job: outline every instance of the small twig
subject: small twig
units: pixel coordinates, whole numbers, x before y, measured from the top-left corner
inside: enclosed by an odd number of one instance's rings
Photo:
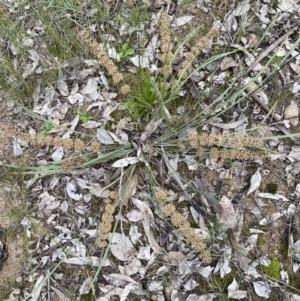
[[[292,34],[298,29],[298,27],[294,27],[284,35],[278,39],[278,40],[273,43],[262,52],[260,53],[256,59],[250,66],[247,70],[246,73],[247,73],[256,67],[259,62],[264,58],[277,47],[287,38]]]

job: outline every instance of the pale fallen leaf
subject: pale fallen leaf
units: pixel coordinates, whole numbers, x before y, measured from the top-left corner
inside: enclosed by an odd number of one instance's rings
[[[227,289],[228,291],[228,296],[229,298],[238,299],[242,299],[247,297],[247,291],[243,290],[237,290],[238,286],[238,284],[235,278],[234,278],[231,284],[229,285]]]
[[[230,68],[239,66],[239,64],[235,61],[231,58],[233,57],[225,57],[221,62],[220,66],[222,71],[223,71]]]
[[[82,198],[82,194],[77,194],[76,191],[76,185],[72,182],[68,182],[66,185],[66,190],[69,197],[77,201],[81,200]]]
[[[100,257],[93,256],[90,256],[86,257],[76,257],[66,258],[62,260],[62,262],[70,264],[79,265],[84,265],[99,266],[101,259]],[[109,260],[107,259],[100,265],[103,266],[110,266],[111,264]]]
[[[249,2],[251,1],[249,0],[245,0],[241,2],[236,9],[233,10],[234,17],[235,16],[239,16],[243,15],[247,13],[251,7],[251,6]]]
[[[80,296],[84,294],[88,294],[91,288],[91,279],[89,276],[88,278],[84,280],[79,290],[79,294]]]
[[[140,161],[139,160],[137,157],[128,157],[126,158],[120,159],[114,162],[111,167],[119,168],[122,167],[128,167],[126,166],[134,164]]]
[[[294,82],[293,86],[291,90],[293,94],[295,94],[299,92],[300,90],[300,86],[299,82]]]
[[[140,141],[143,142],[152,135],[152,134],[157,128],[161,123],[163,120],[163,118],[156,120],[156,117],[155,117],[146,125],[145,130],[145,131],[141,134]]]
[[[154,216],[152,211],[146,203],[138,199],[134,198],[132,198],[132,201],[135,206],[144,214],[144,218],[149,222],[147,223],[154,225]]]
[[[191,278],[182,286],[184,287],[186,291],[192,290],[200,285],[199,284],[199,283],[194,280]]]
[[[74,94],[69,95],[67,98],[71,104],[76,104],[74,103],[82,104],[84,100],[84,96],[82,94],[78,93],[74,93]]]
[[[62,96],[68,96],[69,94],[69,89],[67,84],[64,79],[66,77],[63,74],[62,70],[60,68],[59,72],[57,84],[57,88]]]
[[[58,161],[62,160],[62,159],[64,155],[64,151],[63,147],[57,147],[53,153],[52,153],[51,157],[53,160],[54,161]]]
[[[123,261],[127,261],[131,259],[134,255],[135,254],[135,250],[133,245],[128,237],[123,234],[115,232],[111,236],[111,244],[110,249],[113,255],[119,260]]]
[[[275,212],[277,213],[271,214],[271,216],[267,218],[263,218],[259,223],[261,225],[267,225],[271,224],[278,219],[284,214],[280,212]]]
[[[23,153],[22,147],[21,146],[17,139],[14,139],[13,142],[13,155],[16,157],[21,156]]]
[[[276,194],[268,193],[258,193],[258,195],[257,196],[262,198],[266,198],[276,200],[281,200],[286,202],[290,200],[285,197],[277,193]]]
[[[248,195],[258,189],[261,183],[261,179],[262,180],[260,172],[259,173],[260,168],[257,169],[257,170],[251,178],[250,186],[248,191],[247,194]]]
[[[210,123],[207,123],[211,125],[225,130],[234,129],[238,127],[247,122],[247,118],[243,119],[241,119],[237,121],[226,123],[220,123],[208,122]]]
[[[291,249],[292,256],[294,260],[299,261],[300,261],[300,240],[297,240],[294,244]]]
[[[34,285],[33,289],[32,296],[31,300],[33,301],[37,301],[40,295],[43,285],[45,276],[43,275],[41,275],[37,280]]]
[[[293,13],[295,6],[296,5],[298,1],[292,0],[281,0],[278,4],[278,9],[285,12]]]
[[[138,181],[138,177],[135,173],[135,175],[133,175],[129,184],[128,185],[124,184],[122,184],[122,186],[121,191],[122,201],[124,205],[127,205],[129,198],[135,195]]]
[[[208,278],[213,270],[214,270],[214,268],[210,266],[205,266],[207,267],[200,267],[199,271],[198,271],[201,276],[205,278]]]
[[[215,268],[214,269],[214,274],[215,274],[219,272],[220,273],[220,277],[223,279],[225,275],[231,273],[232,269],[231,269],[230,265],[232,254],[232,250],[229,246],[225,246],[222,251],[223,251],[223,257],[219,259],[219,260]]]
[[[65,294],[56,288],[52,286],[49,287],[55,292],[58,297],[60,301],[71,301]]]
[[[119,266],[118,268],[121,273],[122,274],[128,276],[135,275],[139,270],[142,266],[142,264],[140,260],[138,258],[134,257],[131,262],[123,266]]]
[[[147,56],[145,57],[138,55],[136,56],[135,56],[131,58],[130,59],[130,60],[134,66],[141,68],[149,68],[150,64]]]
[[[129,221],[133,222],[137,222],[143,219],[143,213],[141,211],[133,209],[134,210],[129,211],[126,215],[126,217],[127,217]]]
[[[96,136],[98,141],[103,144],[107,144],[108,145],[113,144],[115,143],[112,137],[109,133],[109,132],[104,129],[97,129],[97,133]]]
[[[89,129],[91,129],[99,127],[102,123],[101,123],[94,121],[89,121],[81,125],[83,127]]]
[[[136,243],[142,235],[138,230],[138,226],[136,225],[132,225],[130,226],[129,235],[130,237],[132,242],[134,243],[132,244],[136,244]]]
[[[19,300],[19,296],[18,296],[20,293],[20,289],[14,289],[13,292],[10,293],[8,299],[2,300],[5,301],[17,301]],[[15,295],[17,296],[14,296]]]
[[[209,294],[201,295],[201,296],[193,294],[189,295],[187,299],[185,300],[188,301],[214,301],[216,297],[217,297],[221,294],[217,293],[211,293]]]
[[[185,16],[179,17],[174,19],[172,24],[171,26],[173,27],[177,27],[182,26],[186,24],[191,21],[194,17],[195,16],[191,16],[187,15]]]
[[[106,276],[112,280],[117,279],[115,280],[121,281],[119,280],[129,282],[134,284],[138,284],[138,282],[134,280],[134,279],[130,277],[125,275],[112,273]]]
[[[138,284],[132,283],[130,283],[126,285],[120,296],[120,301],[124,301],[128,300],[128,296],[131,291],[132,290],[136,290],[138,288]]]
[[[225,196],[224,195],[219,203],[222,206],[223,210],[221,214],[219,216],[219,222],[223,231],[234,228],[237,222],[237,219],[235,210],[234,210],[232,202]]]
[[[258,282],[253,282],[254,289],[256,294],[261,297],[268,298],[269,298],[269,294],[271,293],[271,290],[268,283],[263,281],[256,281]]]

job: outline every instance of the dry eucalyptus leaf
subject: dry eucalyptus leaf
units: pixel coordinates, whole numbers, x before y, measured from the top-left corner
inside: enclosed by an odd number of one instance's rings
[[[126,158],[120,159],[116,161],[112,164],[112,167],[119,168],[128,167],[126,166],[134,164],[140,161],[139,160],[137,157],[130,157]]]
[[[251,7],[250,3],[249,5],[250,0],[247,0],[243,1],[239,4],[237,8],[233,10],[233,15],[235,16],[239,16],[243,15],[247,13]]]
[[[130,60],[134,66],[141,68],[149,68],[150,64],[148,58],[149,57],[144,57],[140,55],[136,55],[138,56],[135,56],[131,58],[130,59]]]
[[[67,258],[63,259],[63,262],[69,264],[80,265],[84,265],[99,266],[101,259],[101,258],[94,256],[90,256],[86,257],[75,257]],[[103,266],[107,266],[111,265],[109,261],[109,260],[106,259],[102,265]]]
[[[191,21],[194,17],[195,16],[191,16],[188,15],[180,17],[174,19],[172,25],[173,27],[177,27],[182,26],[186,24]]]
[[[222,61],[220,65],[222,71],[223,71],[230,68],[239,66],[239,64],[235,61],[231,58],[233,57],[225,57]]]
[[[49,287],[55,292],[58,297],[60,301],[71,301],[65,294],[56,288],[52,286]]]
[[[53,160],[54,161],[58,161],[62,160],[62,159],[64,155],[64,151],[63,147],[57,147],[55,151],[52,153],[51,157]]]
[[[230,200],[225,196],[223,196],[220,202],[221,207],[222,205],[223,210],[221,214],[219,216],[219,222],[223,231],[234,228],[236,224],[236,213],[233,207],[231,200]]]
[[[295,94],[299,92],[300,90],[300,83],[299,82],[295,82],[293,85],[292,90],[291,90],[293,94]]]
[[[90,290],[91,286],[91,277],[88,277],[88,278],[84,280],[79,290],[79,294],[80,296],[84,294],[88,294]]]
[[[13,155],[16,157],[21,156],[23,153],[23,151],[20,144],[17,139],[14,139],[13,144]]]
[[[287,12],[292,13],[293,13],[293,9],[294,10],[296,5],[298,1],[294,0],[281,0],[278,4],[278,9],[279,9],[284,12],[289,13]]]
[[[100,143],[108,145],[112,144],[116,143],[115,142],[112,137],[109,133],[109,132],[104,129],[97,129],[97,136],[96,134],[97,139]]]
[[[203,295],[199,296],[194,294],[189,295],[187,299],[185,300],[188,301],[214,301],[216,297],[217,297],[221,294],[219,293],[210,293],[208,294]]]
[[[256,281],[258,282],[253,282],[254,289],[256,294],[261,297],[265,298],[269,298],[269,294],[271,293],[271,290],[268,283],[263,281]]]
[[[300,240],[297,240],[292,247],[292,256],[294,260],[299,261],[300,261]]]
[[[32,296],[31,300],[33,301],[37,301],[39,298],[43,285],[43,281],[45,277],[44,275],[41,275],[37,280],[35,283],[33,290]]]
[[[81,126],[85,128],[90,129],[96,128],[102,125],[103,124],[95,121],[89,121],[85,123],[81,125]]]
[[[284,114],[284,118],[289,120],[289,123],[293,126],[297,126],[299,121],[299,112],[297,104],[293,101],[291,101],[291,104],[285,109]]]
[[[262,180],[260,172],[259,173],[260,168],[259,167],[253,176],[252,175],[249,191],[248,189],[247,195],[248,195],[258,189],[261,183],[261,179]]]
[[[127,203],[130,197],[133,197],[131,196],[135,195],[138,181],[138,177],[135,173],[132,178],[129,184],[127,185],[125,185],[126,182],[123,183],[122,186],[121,190],[122,200],[125,206]]]
[[[151,136],[154,131],[155,133],[155,131],[159,125],[160,125],[163,120],[163,118],[156,120],[156,117],[155,117],[146,125],[145,130],[141,135],[140,140],[142,142],[144,141]]]
[[[242,299],[247,297],[247,291],[243,290],[237,290],[238,286],[238,283],[235,278],[234,278],[232,282],[227,288],[228,292],[228,296],[229,298],[238,299]]]
[[[66,186],[66,190],[69,197],[77,201],[81,200],[82,198],[82,194],[76,194],[76,185],[72,182],[68,182]]]
[[[111,244],[110,249],[112,253],[118,260],[123,261],[130,261],[134,255],[136,251],[133,245],[128,237],[123,234],[115,232],[116,233],[111,234]]]

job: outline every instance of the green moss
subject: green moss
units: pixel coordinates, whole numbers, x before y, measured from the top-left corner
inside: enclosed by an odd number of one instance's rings
[[[271,264],[268,266],[263,266],[263,268],[262,268],[265,275],[273,279],[277,279],[278,280],[280,279],[280,275],[281,265],[279,261],[278,262],[278,258],[275,257],[271,259]]]

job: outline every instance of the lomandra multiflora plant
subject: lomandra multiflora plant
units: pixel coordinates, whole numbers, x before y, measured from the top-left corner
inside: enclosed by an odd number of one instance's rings
[[[210,147],[209,153],[211,158],[217,159],[219,158],[223,159],[238,160],[253,160],[265,158],[269,153],[267,150],[263,150],[264,146],[264,141],[260,137],[228,135],[224,136],[220,135],[210,135],[206,133],[201,134],[195,133],[188,137],[188,141],[191,147],[197,149],[197,156],[202,157],[205,151],[205,147]],[[183,141],[179,139],[178,143],[181,147],[185,147]],[[246,148],[252,148],[250,149],[244,149]]]
[[[103,66],[106,70],[110,77],[111,77],[114,84],[118,84],[124,79],[122,73],[119,72],[117,67],[114,62],[110,59],[108,55],[100,46],[97,41],[90,36],[87,31],[83,30],[81,31],[80,31],[78,36],[85,45],[87,45],[91,53],[96,57],[100,64],[100,66]],[[130,92],[130,86],[128,85],[124,85],[120,87],[120,92],[124,95]]]
[[[181,233],[187,240],[200,254],[200,258],[206,263],[210,263],[212,258],[210,252],[207,248],[207,245],[203,242],[203,238],[199,235],[195,233],[195,229],[191,227],[189,222],[185,219],[183,215],[177,211],[176,212],[176,207],[172,204],[163,204],[167,198],[168,195],[166,191],[162,189],[158,190],[155,195],[157,201],[163,205],[163,211],[166,216],[169,217],[171,222],[174,227],[178,229]]]
[[[116,208],[119,204],[118,203],[119,197],[118,193],[114,191],[110,193],[110,198],[109,198],[104,201],[106,204],[105,209],[98,227],[96,245],[100,248],[106,247],[107,245],[107,241],[109,238],[111,232],[114,219],[113,214]]]

